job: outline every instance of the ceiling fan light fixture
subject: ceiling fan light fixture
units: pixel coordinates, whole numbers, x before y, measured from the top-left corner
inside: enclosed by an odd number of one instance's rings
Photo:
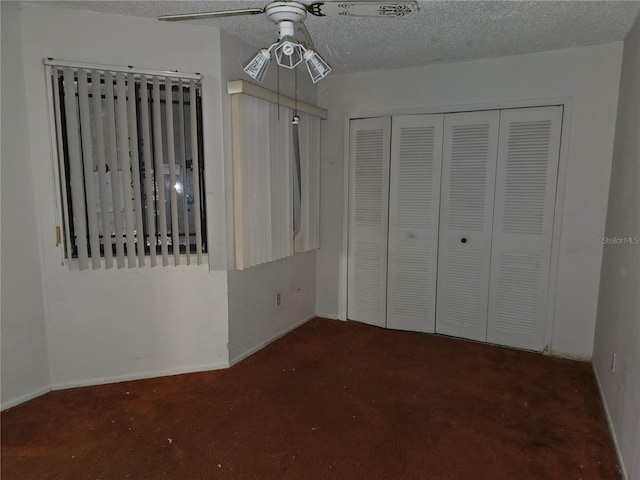
[[[302,48],[292,37],[288,36],[287,37],[283,37],[278,46],[275,48],[274,52],[278,65],[291,69],[295,68],[303,59],[303,52]]]
[[[258,51],[249,61],[247,61],[243,67],[245,73],[255,80],[261,83],[263,81],[269,66],[271,60],[271,56],[268,50],[263,48]]]
[[[313,50],[306,50],[304,54],[304,59],[309,73],[314,84],[326,77],[332,69],[328,64],[318,53]]]

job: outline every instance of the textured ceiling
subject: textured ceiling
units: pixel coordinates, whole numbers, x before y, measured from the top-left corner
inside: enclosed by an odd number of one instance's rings
[[[343,73],[394,68],[495,57],[571,47],[600,44],[623,40],[640,11],[640,1],[447,1],[423,0],[418,2],[420,11],[408,19],[382,18],[314,17],[310,15],[305,22],[318,50],[337,72]],[[153,18],[163,14],[194,12],[264,6],[268,1],[251,0],[210,1],[67,1],[45,2],[76,9]],[[263,15],[248,16],[192,21],[188,23],[220,27],[257,46],[266,46],[277,39],[277,27]]]

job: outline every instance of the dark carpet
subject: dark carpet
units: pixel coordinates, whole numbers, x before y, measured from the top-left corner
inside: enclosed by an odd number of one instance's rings
[[[2,479],[280,479],[426,479],[537,479],[609,480],[618,478],[617,461],[590,364],[431,335],[385,330],[356,323],[315,319],[228,370],[183,375],[53,392],[1,413]]]

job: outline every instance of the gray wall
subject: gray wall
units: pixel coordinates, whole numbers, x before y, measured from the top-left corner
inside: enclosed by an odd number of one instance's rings
[[[558,222],[555,227],[548,317],[547,346],[557,353],[589,360],[592,355],[602,250],[602,238],[605,226],[622,52],[622,41],[610,44],[431,66],[331,76],[319,83],[319,100],[330,113],[322,131],[321,186],[321,246],[317,259],[317,313],[321,315],[346,318],[346,191],[348,154],[345,148],[347,115],[378,116],[401,113],[426,113],[521,106],[525,102],[543,104],[566,103],[563,142],[566,148],[561,151],[559,185],[563,197],[557,204]]]
[[[640,18],[626,39],[624,46],[613,160],[601,275],[598,310],[593,363],[598,376],[603,396],[628,479],[640,479]],[[615,373],[611,369],[612,354],[616,354]]]
[[[316,275],[316,252],[312,251],[238,271],[234,269],[233,181],[230,108],[228,95],[223,94],[225,153],[225,171],[227,223],[229,330],[229,358],[231,363],[238,361],[311,317],[315,315]],[[231,34],[221,31],[222,76],[223,84],[229,80],[246,79],[241,63],[256,52],[257,47],[249,45]],[[301,101],[316,103],[316,88],[311,82],[304,66],[297,68],[298,96]],[[295,87],[294,71],[280,68],[280,93],[294,97]],[[276,65],[273,61],[263,85],[273,90],[277,90]],[[281,306],[276,308],[276,291],[281,293]],[[290,118],[280,118],[282,122],[290,123]]]
[[[3,151],[3,183],[7,185],[1,225],[16,247],[3,247],[3,290],[7,302],[2,304],[3,402],[20,398],[31,390],[21,383],[30,378],[30,365],[37,361],[48,362],[48,373],[43,384],[59,388],[223,367],[228,365],[227,334],[227,288],[226,265],[216,270],[208,264],[190,267],[167,267],[72,271],[62,262],[62,247],[55,247],[55,226],[61,224],[52,166],[52,146],[45,72],[42,59],[52,57],[62,60],[203,73],[203,114],[207,132],[205,137],[207,205],[224,203],[223,175],[219,42],[219,30],[191,25],[177,25],[146,19],[87,12],[31,2],[22,3],[16,14],[6,15],[4,1],[2,5],[3,36],[20,26],[21,45],[9,46],[9,55],[3,55],[3,77],[12,94],[3,96],[3,114],[11,114],[11,121],[3,122],[3,133],[17,149],[15,153]],[[224,209],[219,219],[213,207],[208,213],[209,231],[224,230]],[[217,243],[210,236],[209,262],[215,265]],[[45,344],[42,324],[43,316],[47,334]],[[227,254],[223,245],[221,256],[223,264]],[[40,374],[34,385],[43,386]],[[5,68],[5,61],[11,62],[12,68]]]
[[[17,4],[2,1],[2,261],[2,403],[3,409],[51,389],[226,367],[232,361],[242,358],[315,314],[315,251],[240,272],[227,269],[227,258],[233,258],[233,222],[226,213],[233,210],[230,121],[226,80],[244,77],[240,63],[256,49],[215,28],[96,13],[31,2]],[[42,59],[50,56],[62,60],[203,73],[203,112],[205,128],[207,222],[209,243],[208,262],[202,266],[70,271],[63,263],[61,248],[54,245],[55,226],[60,224],[52,160],[46,84]],[[300,100],[315,102],[316,90],[303,70],[298,77]],[[293,95],[293,72],[280,72],[282,93]],[[266,86],[276,88],[275,67],[271,70]],[[275,309],[275,291],[282,292],[282,306]]]
[[[2,107],[1,172],[2,244],[1,317],[2,409],[49,390],[49,371],[48,367],[41,263],[36,218],[36,208],[32,178],[29,141],[25,133],[28,129],[22,51],[21,28],[18,5],[13,2],[1,2]]]

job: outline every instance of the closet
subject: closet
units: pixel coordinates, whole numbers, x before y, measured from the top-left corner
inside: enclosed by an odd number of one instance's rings
[[[386,328],[437,333],[533,350],[543,350],[546,321],[548,285],[562,117],[562,106],[550,106],[442,114],[408,115],[351,120],[350,126],[349,228],[348,269],[348,318]]]

